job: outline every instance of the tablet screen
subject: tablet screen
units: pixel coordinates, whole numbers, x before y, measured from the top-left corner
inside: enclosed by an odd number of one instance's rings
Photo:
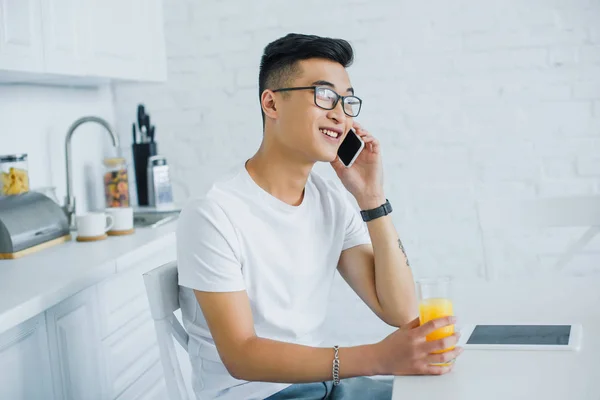
[[[477,325],[468,340],[466,344],[494,344],[527,345],[568,345],[571,329],[571,325]]]

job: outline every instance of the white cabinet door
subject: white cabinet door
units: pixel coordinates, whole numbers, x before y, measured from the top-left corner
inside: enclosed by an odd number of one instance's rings
[[[138,62],[140,66],[139,79],[150,81],[167,81],[167,73],[164,26],[162,0],[133,0],[136,4],[136,8],[141,11],[141,22],[140,29],[141,37],[139,40],[139,53]]]
[[[167,390],[162,367],[160,361],[158,361],[141,376],[138,380],[119,395],[115,400],[164,400],[169,398]]]
[[[0,81],[43,82],[86,83],[102,83],[110,79],[128,81],[164,82],[167,78],[162,0],[0,0]]]
[[[164,379],[154,325],[150,312],[148,300],[143,280],[144,272],[176,259],[175,239],[174,235],[162,240],[160,245],[153,246],[151,250],[137,250],[130,253],[128,257],[122,257],[117,264],[118,273],[113,277],[97,285],[101,320],[102,324],[103,352],[105,358],[110,398],[119,400],[166,399]]]
[[[151,387],[164,377],[161,376],[151,382],[145,382],[145,388],[139,379],[151,368],[156,367],[160,368],[160,356],[153,323],[149,313],[144,313],[137,317],[103,341],[103,350],[106,360],[111,398],[123,397],[122,393],[131,390],[149,391]]]
[[[43,71],[43,50],[41,40],[41,17],[39,0],[0,0],[0,69],[4,70],[15,71],[40,72]]]
[[[162,81],[166,79],[165,44],[161,0],[92,0],[91,10],[94,17],[90,22],[91,71],[93,75],[128,80]]]
[[[41,314],[0,335],[0,399],[21,399],[25,400],[46,399],[50,400],[55,398],[52,391],[46,327],[44,315]]]
[[[46,313],[51,362],[54,368],[53,375],[56,398],[69,400],[90,399],[106,399],[106,377],[101,349],[98,318],[98,301],[95,286],[82,291],[50,309]]]
[[[140,33],[136,32],[139,21],[134,5],[134,0],[90,0],[92,13],[94,17],[91,23],[91,49],[93,62],[91,66],[93,75],[116,77],[125,75],[134,76],[136,72],[134,68],[138,53],[135,47]]]
[[[44,58],[45,73],[80,76],[85,75],[89,66],[90,52],[89,48],[90,38],[90,0],[41,0],[42,9]]]

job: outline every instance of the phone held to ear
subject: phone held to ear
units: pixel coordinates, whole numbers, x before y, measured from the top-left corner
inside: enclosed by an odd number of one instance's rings
[[[337,153],[340,160],[345,166],[346,168],[350,168],[353,164],[360,153],[363,149],[365,144],[361,138],[357,135],[352,127],[340,145]]]

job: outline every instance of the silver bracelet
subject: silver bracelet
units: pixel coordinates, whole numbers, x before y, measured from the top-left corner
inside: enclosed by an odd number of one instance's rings
[[[333,379],[333,385],[335,386],[339,385],[340,381],[339,373],[340,365],[338,354],[339,348],[340,347],[336,345],[332,348],[334,348],[333,373],[332,371]]]

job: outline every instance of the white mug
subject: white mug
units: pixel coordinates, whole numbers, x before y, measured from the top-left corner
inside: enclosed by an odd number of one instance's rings
[[[112,215],[107,215],[103,212],[92,212],[85,214],[76,216],[76,226],[79,237],[94,237],[103,235],[113,227],[114,221]]]
[[[133,229],[133,209],[130,207],[112,207],[105,210],[108,215],[112,216],[114,223],[110,230],[115,231],[125,231]]]

